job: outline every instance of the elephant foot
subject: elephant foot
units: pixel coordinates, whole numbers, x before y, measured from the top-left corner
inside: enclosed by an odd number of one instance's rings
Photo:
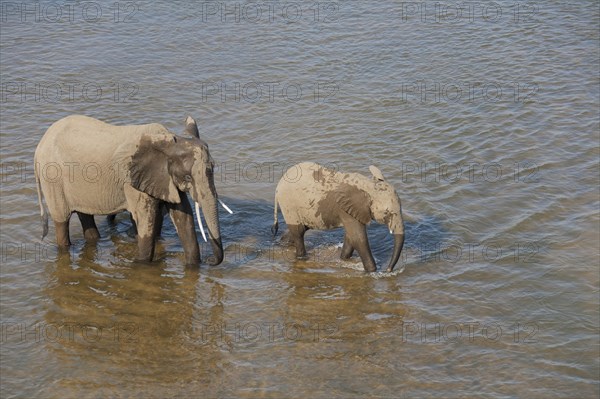
[[[306,259],[307,257],[304,240],[304,235],[307,229],[304,225],[288,225],[288,229],[290,237],[296,248],[296,259]]]
[[[100,237],[99,232],[95,223],[94,216],[90,214],[86,214],[81,212],[77,212],[79,218],[81,223],[86,241],[97,241]]]
[[[68,220],[65,222],[55,222],[55,226],[56,236],[57,245],[59,249],[68,250],[71,244],[69,233],[69,222]]]
[[[346,260],[350,259],[354,251],[354,247],[351,245],[347,235],[345,235],[344,240],[344,241],[341,252],[340,257],[342,260]]]
[[[153,237],[142,237],[138,235],[138,254],[135,261],[142,262],[150,262],[153,260],[155,247],[155,242]]]
[[[86,241],[90,241],[92,242],[96,241],[101,238],[100,237],[98,230],[93,229],[89,229],[85,231],[84,232],[84,237]]]
[[[368,255],[370,256],[361,256],[361,261],[362,261],[365,272],[372,273],[377,271],[377,269],[376,264],[369,251]]]
[[[62,253],[61,254],[70,252],[71,243],[68,244],[57,244],[57,249],[58,253]]]
[[[376,266],[373,264],[363,264],[364,270],[369,273],[376,272],[377,270]]]
[[[198,251],[197,256],[194,252],[193,254],[189,254],[186,252],[184,252],[184,256],[185,260],[184,263],[186,268],[199,268],[201,261],[199,252]]]

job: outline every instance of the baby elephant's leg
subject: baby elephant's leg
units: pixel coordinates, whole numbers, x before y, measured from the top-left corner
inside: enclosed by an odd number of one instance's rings
[[[350,241],[346,232],[344,236],[344,241],[341,253],[340,258],[345,260],[350,258],[354,252],[354,248],[350,242]]]
[[[288,225],[288,229],[290,234],[290,238],[294,244],[296,248],[296,256],[298,259],[302,259],[306,258],[306,251],[304,241],[304,235],[307,229],[304,225]]]
[[[358,221],[350,217],[346,217],[343,221],[346,234],[349,244],[354,248],[355,248],[361,258],[365,271],[370,272],[376,271],[376,265],[371,252],[366,231],[366,226]]]

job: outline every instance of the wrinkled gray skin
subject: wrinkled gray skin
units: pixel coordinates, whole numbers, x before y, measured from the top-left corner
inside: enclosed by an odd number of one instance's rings
[[[360,256],[365,270],[369,272],[377,271],[370,249],[365,226],[373,219],[380,223],[386,224],[394,237],[394,249],[387,271],[392,271],[399,259],[404,241],[404,228],[400,200],[393,187],[384,178],[380,171],[374,165],[369,168],[373,176],[369,178],[357,173],[344,173],[325,168],[315,163],[299,163],[290,168],[278,183],[275,197],[273,234],[277,234],[278,224],[278,204],[288,226],[291,239],[296,247],[296,257],[301,258],[307,257],[304,242],[304,234],[309,229],[323,230],[344,227],[345,233],[341,256],[342,260],[350,258],[355,249]]]
[[[114,126],[89,117],[74,115],[55,122],[43,136],[35,152],[35,173],[44,231],[42,238],[47,234],[48,217],[42,203],[42,193],[45,198],[49,213],[55,224],[57,244],[64,249],[71,244],[69,236],[69,220],[72,213],[77,212],[87,241],[94,241],[100,237],[92,215],[112,215],[125,210],[130,212],[137,228],[138,260],[151,261],[154,255],[155,239],[162,223],[161,207],[166,207],[181,239],[187,265],[197,265],[201,262],[192,208],[185,193],[189,193],[194,201],[200,204],[207,224],[214,255],[210,263],[216,265],[223,261],[223,252],[217,208],[217,195],[213,178],[213,163],[207,144],[200,139],[196,123],[191,117],[187,117],[185,130],[189,137],[178,137],[159,124]]]

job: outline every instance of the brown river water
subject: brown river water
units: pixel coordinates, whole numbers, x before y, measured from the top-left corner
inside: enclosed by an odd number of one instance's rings
[[[597,1],[548,1],[532,3],[499,0],[492,2],[168,2],[1,2],[1,151],[0,394],[1,398],[174,397],[289,398],[538,397],[599,397],[599,10]],[[102,237],[96,245],[85,244],[77,218],[72,218],[72,248],[68,254],[57,255],[52,223],[49,236],[40,242],[41,227],[33,174],[33,153],[49,124],[69,114],[84,114],[115,124],[160,123],[180,134],[186,114],[194,116],[216,162],[216,189],[235,214],[220,213],[226,260],[221,265],[190,270],[183,267],[183,251],[171,221],[166,220],[153,265],[134,264],[136,241],[128,235],[129,219],[123,213],[112,226],[101,215],[96,218]],[[392,274],[365,274],[357,256],[348,262],[339,261],[343,231],[307,233],[308,260],[296,261],[292,250],[270,234],[275,186],[287,166],[302,161],[316,161],[343,170],[368,174],[368,165],[376,164],[401,195],[407,238],[400,263]],[[386,265],[394,244],[384,225],[371,224],[368,231],[377,265]]]

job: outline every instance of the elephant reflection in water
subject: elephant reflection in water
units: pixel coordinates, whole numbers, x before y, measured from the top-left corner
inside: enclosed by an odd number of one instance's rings
[[[163,261],[157,261],[150,267],[112,258],[112,254],[103,253],[100,245],[85,243],[82,248],[75,246],[68,251],[59,252],[56,261],[49,260],[47,267],[50,271],[47,285],[44,291],[48,303],[43,314],[43,325],[46,331],[43,337],[47,349],[46,366],[54,368],[56,383],[43,387],[45,396],[77,396],[91,387],[107,389],[107,397],[132,389],[149,375],[160,376],[163,381],[172,380],[207,381],[222,371],[216,365],[222,362],[221,348],[204,344],[199,337],[196,324],[205,315],[197,315],[199,308],[205,309],[217,324],[222,319],[223,305],[198,303],[200,293],[207,290],[206,284],[212,286],[219,285],[199,278],[199,270],[188,268],[173,271],[172,266]],[[153,396],[152,392],[143,393],[138,391],[157,387],[136,386],[137,391],[130,391],[132,395]],[[124,252],[131,245],[115,238],[114,245]],[[224,290],[222,286],[211,290]],[[76,365],[70,362],[76,358]]]
[[[58,251],[56,261],[50,261],[48,265],[52,270],[52,277],[46,289],[47,295],[54,303],[46,315],[58,322],[68,320],[80,326],[87,324],[108,327],[116,323],[123,325],[134,323],[141,333],[148,332],[154,333],[163,328],[161,335],[175,335],[179,329],[188,329],[193,311],[193,301],[196,295],[196,285],[199,275],[198,269],[183,268],[177,272],[169,271],[170,266],[163,260],[158,260],[150,267],[129,262],[120,255],[135,250],[130,243],[120,240],[115,236],[111,236],[112,243],[95,244],[86,242],[81,246],[72,246],[69,251]],[[145,337],[136,337],[141,340],[153,338],[149,335]]]

